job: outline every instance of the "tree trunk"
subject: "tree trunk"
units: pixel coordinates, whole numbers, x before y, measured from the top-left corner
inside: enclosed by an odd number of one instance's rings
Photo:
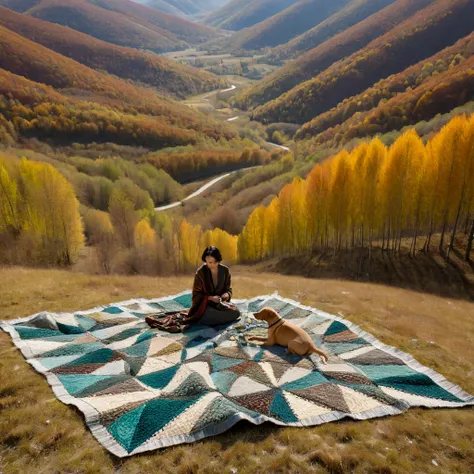
[[[450,243],[448,247],[446,259],[449,261],[449,257],[454,245],[455,236],[457,229],[460,214],[464,197],[464,187],[463,187],[460,199],[458,205],[454,227],[451,238]]]
[[[471,228],[468,240],[467,248],[466,249],[465,260],[469,262],[470,262],[470,255],[474,238],[474,220],[473,218]]]

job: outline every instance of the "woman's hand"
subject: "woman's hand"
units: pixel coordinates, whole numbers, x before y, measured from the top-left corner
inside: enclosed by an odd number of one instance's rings
[[[224,293],[222,296],[222,300],[224,301],[228,301],[230,300],[230,296],[229,293]]]
[[[221,297],[217,296],[209,296],[208,299],[209,300],[215,303],[219,303],[221,301]]]

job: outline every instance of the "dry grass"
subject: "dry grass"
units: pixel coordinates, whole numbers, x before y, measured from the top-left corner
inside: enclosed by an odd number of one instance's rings
[[[257,426],[242,422],[224,434],[189,445],[182,445],[121,460],[111,455],[93,438],[77,410],[58,401],[44,378],[30,367],[5,333],[0,332],[0,472],[4,474],[23,473],[131,473],[154,472],[179,474],[183,473],[363,473],[380,474],[403,473],[474,473],[474,409],[413,409],[399,416],[360,422],[343,421],[310,428],[280,428],[269,424]],[[271,293],[276,289],[282,295],[336,314],[340,313],[383,341],[410,353],[423,364],[430,366],[469,392],[474,393],[474,303],[440,297],[379,285],[332,280],[320,280],[274,274],[258,274],[249,267],[233,267],[233,275],[236,297],[241,298]],[[70,311],[137,297],[158,297],[183,291],[191,286],[192,276],[163,278],[108,276],[93,276],[63,271],[0,267],[0,319],[8,319],[26,316],[42,310]]]

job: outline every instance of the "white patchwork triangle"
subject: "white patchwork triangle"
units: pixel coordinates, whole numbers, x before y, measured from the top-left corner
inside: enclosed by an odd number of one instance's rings
[[[158,358],[147,358],[141,368],[137,375],[140,376],[159,371],[164,370],[175,365]]]
[[[162,438],[189,434],[193,427],[201,417],[212,402],[217,398],[222,397],[222,395],[216,392],[212,392],[207,394],[181,414],[176,418],[172,420],[164,427],[140,447],[140,451],[148,445]]]
[[[192,372],[186,365],[181,365],[176,374],[166,387],[163,388],[161,392],[162,392],[163,396],[167,396],[164,394],[170,393],[177,389],[190,375]]]
[[[283,391],[285,398],[293,411],[300,421],[309,418],[325,414],[331,412],[332,410],[326,407],[320,406],[305,399],[286,391]]]
[[[299,379],[304,377],[313,371],[303,368],[295,367],[291,367],[293,368],[290,368],[282,375],[278,381],[278,385],[282,385],[286,383],[292,382]]]
[[[90,374],[92,375],[121,375],[126,374],[126,368],[124,360],[118,360],[106,364],[95,371]]]
[[[171,365],[175,365],[181,362],[182,352],[182,350],[178,350],[178,351],[167,354],[161,355],[157,357],[159,359],[170,364]]]
[[[345,352],[345,353],[339,355],[339,357],[345,360],[349,360],[356,357],[367,353],[370,352],[376,349],[372,346],[366,346],[359,348],[349,352]]]
[[[176,342],[171,339],[165,338],[167,337],[156,336],[151,340],[147,355],[149,357],[154,355],[161,350]]]
[[[78,327],[78,323],[74,317],[74,315],[70,313],[56,313],[54,316],[54,320],[62,324]]]
[[[137,334],[126,339],[109,344],[107,344],[107,347],[111,349],[116,350],[124,349],[130,347],[134,344],[135,344],[140,335],[141,334]]]
[[[154,392],[144,390],[135,392],[101,396],[92,396],[80,399],[84,402],[93,407],[100,412],[111,410],[126,404],[144,400],[144,401],[152,398],[156,396]]]
[[[241,376],[235,381],[230,390],[228,394],[231,397],[235,397],[259,392],[268,391],[273,388],[259,383],[245,376]]]
[[[338,387],[342,393],[345,401],[351,413],[359,413],[371,410],[386,405],[380,402],[374,398],[368,396],[362,393],[349,388],[342,385],[338,385]]]
[[[310,330],[313,334],[320,335],[324,335],[327,330],[331,325],[333,322],[332,320],[328,320],[321,323],[315,327]]]
[[[185,365],[190,370],[197,373],[198,374],[202,377],[211,388],[216,389],[216,387],[210,375],[210,370],[209,366],[207,362],[193,362]]]
[[[432,407],[459,407],[459,402],[448,401],[435,399],[414,394],[411,394],[391,388],[392,387],[379,386],[380,389],[387,394],[397,399],[403,400],[409,403],[413,407],[417,406]]]
[[[268,377],[274,387],[278,386],[278,383],[273,371],[273,369],[270,363],[266,362],[263,362],[258,364],[262,369]]]
[[[35,340],[29,347],[34,356],[40,355],[41,354],[61,347],[65,345],[69,344],[69,342],[44,341],[39,340]]]
[[[120,333],[128,329],[133,327],[142,322],[141,320],[137,320],[129,323],[123,324],[119,324],[116,326],[112,326],[107,328],[94,331],[91,331],[91,334],[95,337],[99,339],[107,339]]]
[[[318,368],[323,372],[341,372],[354,373],[359,374],[360,372],[354,367],[349,364],[331,364],[327,363],[329,364],[320,364]]]

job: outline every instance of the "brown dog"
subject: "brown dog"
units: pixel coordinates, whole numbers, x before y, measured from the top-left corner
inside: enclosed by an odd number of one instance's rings
[[[268,324],[268,338],[252,336],[247,339],[250,341],[259,341],[263,343],[262,345],[272,346],[277,344],[288,348],[287,352],[291,354],[296,354],[300,356],[305,356],[316,352],[326,363],[328,360],[328,355],[323,351],[317,348],[312,340],[305,330],[285,320],[272,308],[264,308],[254,314],[255,318],[259,320],[265,320]]]

